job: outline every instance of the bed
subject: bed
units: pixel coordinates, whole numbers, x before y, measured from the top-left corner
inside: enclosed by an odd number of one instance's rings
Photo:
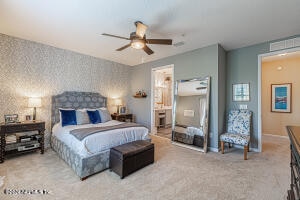
[[[60,120],[60,116],[59,109],[63,108],[66,109],[95,109],[107,106],[107,98],[98,93],[86,92],[66,92],[52,97],[51,112],[51,147],[75,172],[80,178],[82,180],[95,173],[103,171],[109,167],[109,158],[110,148],[126,143],[137,140],[150,140],[148,132],[148,129],[142,126],[132,126],[124,128],[113,129],[109,129],[109,127],[120,126],[124,126],[123,122],[120,122],[113,120],[103,123],[95,124],[71,125],[62,127]],[[70,134],[74,129],[93,129],[101,127],[108,130],[97,132],[87,136],[81,140],[77,139],[74,135]]]

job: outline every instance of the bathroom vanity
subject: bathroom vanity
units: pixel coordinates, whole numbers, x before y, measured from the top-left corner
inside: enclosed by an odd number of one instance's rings
[[[155,126],[158,128],[164,128],[171,127],[172,123],[172,109],[170,108],[162,108],[160,109],[155,109]]]

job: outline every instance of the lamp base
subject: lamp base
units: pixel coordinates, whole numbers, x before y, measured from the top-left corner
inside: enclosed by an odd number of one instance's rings
[[[36,119],[36,107],[34,107],[33,114],[33,121],[37,120]]]

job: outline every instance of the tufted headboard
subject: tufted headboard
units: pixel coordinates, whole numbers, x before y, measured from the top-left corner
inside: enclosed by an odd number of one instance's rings
[[[58,123],[60,119],[59,112],[59,108],[72,108],[76,109],[89,108],[95,108],[106,107],[107,105],[107,98],[99,94],[100,93],[84,92],[67,91],[57,95],[53,96],[52,95],[51,110],[51,129],[54,125],[54,124]]]

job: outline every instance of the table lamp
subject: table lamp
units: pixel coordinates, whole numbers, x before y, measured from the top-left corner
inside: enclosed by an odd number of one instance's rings
[[[120,113],[119,108],[122,104],[122,100],[120,99],[115,99],[115,104],[117,107],[117,114],[119,114]]]
[[[33,121],[37,120],[36,119],[36,107],[41,107],[41,98],[37,97],[30,97],[28,100],[28,107],[34,108],[33,113]]]

